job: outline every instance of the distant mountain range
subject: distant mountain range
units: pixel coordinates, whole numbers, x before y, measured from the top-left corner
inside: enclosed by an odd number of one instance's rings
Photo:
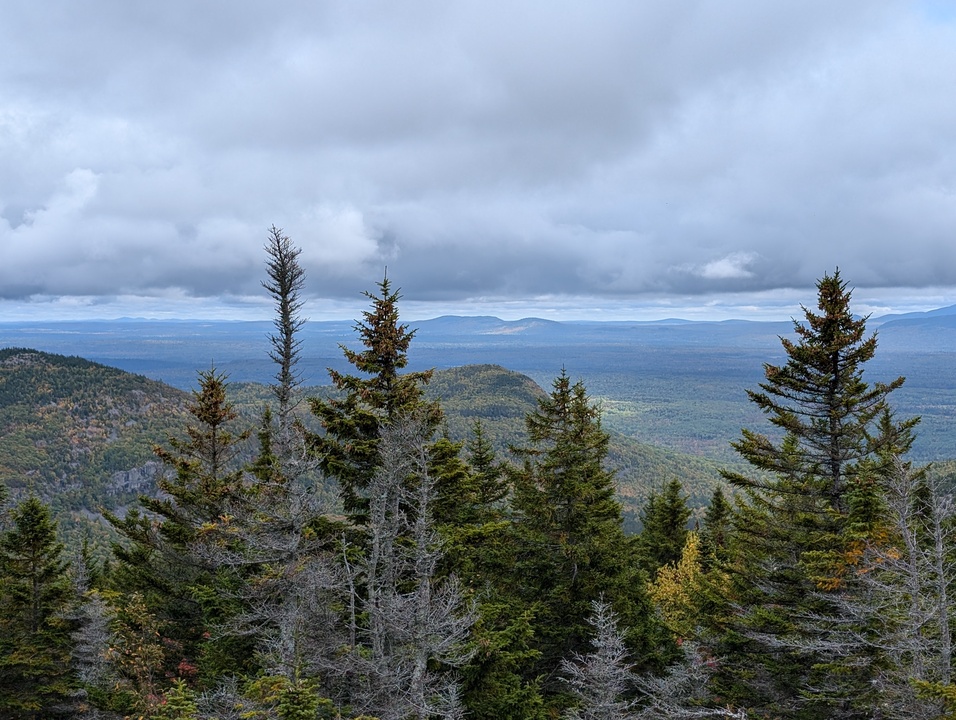
[[[792,335],[792,322],[741,321],[697,322],[672,319],[649,322],[560,322],[533,318],[511,321],[486,316],[466,317],[449,316],[409,323],[418,330],[410,350],[410,369],[444,369],[467,365],[498,365],[530,377],[544,388],[564,369],[575,379],[583,379],[592,395],[604,402],[606,426],[642,442],[727,461],[734,458],[728,443],[739,436],[740,427],[760,427],[765,419],[747,403],[745,391],[761,382],[764,363],[784,360],[778,337]],[[0,323],[0,347],[25,347],[85,358],[187,389],[195,386],[197,370],[216,366],[236,382],[269,383],[274,369],[267,356],[271,322],[169,321],[122,319],[113,321]],[[908,381],[893,397],[900,415],[922,415],[915,456],[922,461],[956,457],[956,305],[927,312],[869,318],[869,326],[879,332],[879,350],[867,373],[872,380],[888,380],[904,374]],[[301,333],[303,377],[308,385],[326,384],[328,368],[347,370],[339,345],[357,346],[354,321],[308,322]]]
[[[956,316],[956,305],[952,305],[923,312],[915,312],[899,314],[889,314],[869,319],[872,324],[883,324],[900,320],[918,320],[952,316]]]

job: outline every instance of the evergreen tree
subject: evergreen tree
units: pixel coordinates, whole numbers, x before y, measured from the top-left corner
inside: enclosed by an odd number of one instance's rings
[[[165,519],[160,528],[161,534],[176,545],[184,545],[193,540],[203,524],[218,521],[224,501],[241,493],[244,478],[243,451],[250,433],[247,429],[237,432],[233,429],[239,415],[227,397],[227,378],[212,368],[199,374],[199,389],[193,392],[193,400],[188,409],[195,422],[185,428],[185,438],[169,437],[169,447],[156,446],[153,451],[175,475],[160,480],[160,487],[168,497],[160,500],[144,498],[141,504],[148,510]]]
[[[468,461],[475,479],[476,503],[481,510],[479,515],[482,520],[496,520],[502,516],[502,505],[509,492],[509,488],[502,463],[497,458],[491,442],[485,434],[480,420],[476,420],[473,425],[471,439],[467,442]]]
[[[642,529],[637,539],[638,556],[640,566],[651,579],[655,572],[663,566],[675,563],[680,559],[686,540],[688,531],[688,522],[691,512],[686,503],[687,497],[684,493],[680,481],[675,478],[669,481],[660,492],[652,492],[640,515]]]
[[[269,238],[265,248],[268,257],[267,266],[268,280],[262,283],[274,301],[275,311],[274,323],[276,334],[270,336],[271,346],[270,357],[278,367],[273,392],[278,403],[278,421],[281,429],[287,429],[293,421],[291,413],[294,408],[293,391],[302,383],[297,368],[301,343],[298,333],[306,322],[300,315],[303,304],[300,293],[304,286],[305,273],[298,260],[302,250],[293,245],[290,238],[282,234],[282,230],[273,226],[269,229]]]
[[[75,599],[61,543],[56,540],[56,529],[48,507],[32,495],[15,507],[11,515],[11,527],[0,536],[0,718],[49,718],[70,715],[69,699],[72,689],[70,661],[73,643],[67,613]]]
[[[367,519],[368,500],[363,493],[379,464],[378,441],[381,428],[401,418],[424,413],[429,438],[440,422],[441,412],[438,404],[425,401],[423,386],[431,378],[431,372],[401,373],[407,364],[407,350],[415,333],[399,322],[399,293],[393,290],[387,276],[378,285],[378,294],[364,292],[372,305],[355,328],[364,349],[360,351],[341,346],[345,359],[363,375],[350,375],[329,369],[330,378],[337,394],[330,399],[310,398],[311,410],[323,427],[323,433],[309,435],[311,448],[325,475],[338,480],[345,510],[360,524]]]
[[[441,438],[430,448],[430,467],[436,479],[436,496],[434,504],[434,515],[444,543],[443,573],[456,575],[461,582],[475,593],[490,599],[493,594],[492,586],[501,578],[499,571],[511,561],[503,558],[500,551],[508,526],[502,501],[508,490],[504,475],[504,469],[481,430],[480,423],[475,423],[475,433],[469,442],[467,460],[460,457],[461,444]]]
[[[529,609],[516,609],[508,599],[513,596],[511,571],[515,561],[515,548],[504,501],[509,491],[504,469],[477,420],[467,447],[466,461],[458,458],[458,446],[442,438],[433,447],[431,453],[436,480],[435,518],[443,540],[442,575],[455,576],[477,604],[478,618],[472,631],[473,658],[462,670],[462,697],[469,717],[479,720],[532,720],[543,716],[544,708],[539,681],[531,675],[531,669],[541,654],[533,648],[533,614]]]
[[[233,430],[239,415],[227,398],[225,376],[212,369],[199,374],[200,386],[188,408],[192,421],[185,429],[184,437],[170,437],[168,446],[153,449],[172,472],[158,481],[163,497],[140,497],[140,503],[146,513],[133,509],[122,519],[107,513],[108,520],[128,542],[114,544],[114,554],[118,561],[114,582],[123,593],[140,592],[150,613],[155,614],[171,648],[179,649],[179,653],[167,653],[170,675],[182,660],[194,667],[203,655],[202,671],[210,678],[248,666],[252,658],[248,638],[220,637],[209,632],[236,612],[235,595],[226,584],[234,579],[219,572],[221,564],[201,549],[201,545],[230,544],[233,538],[225,524],[247,491],[243,455],[250,432]]]
[[[590,402],[582,383],[573,384],[564,372],[554,382],[551,394],[540,401],[538,410],[525,418],[530,446],[512,449],[523,464],[508,471],[514,485],[515,541],[516,562],[512,579],[519,601],[535,612],[535,647],[541,654],[533,672],[545,676],[545,689],[557,694],[563,689],[556,681],[562,659],[586,651],[591,633],[588,621],[592,601],[604,596],[628,629],[628,640],[638,664],[651,665],[668,643],[656,622],[635,563],[633,549],[622,528],[621,507],[615,498],[613,474],[604,467],[609,439],[600,422],[599,409]]]
[[[478,618],[473,629],[472,646],[475,651],[471,661],[461,669],[463,697],[468,717],[478,720],[543,720],[548,716],[542,693],[542,677],[535,675],[535,668],[541,656],[540,650],[536,649],[534,610],[529,608],[518,608],[503,588],[489,584],[487,594],[479,595]],[[498,576],[505,582],[509,576],[503,564]]]
[[[150,716],[152,720],[197,720],[197,708],[194,692],[188,688],[182,680],[176,680],[170,688],[165,692],[163,701]]]
[[[0,531],[6,529],[8,518],[8,510],[7,505],[9,493],[4,483],[0,482]]]
[[[735,514],[736,550],[735,603],[744,608],[733,631],[725,637],[729,677],[724,677],[724,693],[761,711],[789,718],[866,717],[873,686],[865,671],[846,665],[835,669],[814,647],[800,618],[828,616],[839,611],[821,590],[837,595],[851,591],[846,551],[860,527],[873,527],[880,475],[886,471],[886,451],[908,448],[915,419],[897,425],[880,420],[888,416],[887,395],[903,383],[903,378],[871,385],[863,380],[863,366],[876,353],[876,335],[866,335],[865,320],[852,317],[849,291],[838,271],[818,281],[818,314],[804,308],[804,322],[793,322],[797,340],[781,339],[788,360],[784,366],[765,365],[765,382],[748,396],[769,418],[777,433],[771,437],[748,429],[733,446],[758,472],[752,476],[728,471],[724,476],[744,494]],[[833,689],[833,679],[839,679],[841,688]]]
[[[718,486],[713,493],[711,501],[704,515],[700,530],[700,541],[701,561],[704,568],[708,569],[715,564],[725,562],[728,558],[728,550],[729,536],[731,532],[732,507],[725,497],[722,489]]]

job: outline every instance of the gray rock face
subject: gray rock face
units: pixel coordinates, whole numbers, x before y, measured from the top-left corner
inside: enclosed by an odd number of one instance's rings
[[[149,461],[142,466],[128,470],[113,473],[107,485],[107,492],[114,495],[123,493],[140,494],[155,494],[157,481],[163,470],[163,464],[157,461]]]

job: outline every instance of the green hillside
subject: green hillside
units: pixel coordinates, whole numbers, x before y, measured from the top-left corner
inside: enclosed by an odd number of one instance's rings
[[[52,505],[67,532],[89,531],[89,521],[101,507],[119,509],[134,501],[140,493],[153,493],[159,467],[151,448],[183,430],[188,394],[156,381],[82,359],[23,349],[0,350],[0,480],[16,493],[33,492]],[[436,371],[428,389],[428,397],[440,399],[445,411],[445,429],[452,439],[466,440],[478,419],[502,459],[508,458],[507,446],[523,443],[524,417],[545,393],[531,378],[495,365],[470,365]],[[693,507],[705,504],[720,474],[713,461],[637,442],[618,433],[612,433],[610,461],[617,473],[620,494],[630,526],[649,493],[674,476],[682,480]],[[262,408],[271,398],[268,387],[252,383],[235,383],[229,390],[245,424],[254,425]],[[328,387],[306,388],[304,395],[328,393]],[[305,414],[308,406],[303,402],[298,408]],[[103,530],[94,524],[94,535]]]
[[[120,508],[135,500],[141,492],[153,492],[158,467],[151,448],[182,427],[187,394],[162,383],[76,357],[68,357],[19,348],[0,349],[0,481],[17,494],[32,492],[51,505],[68,535],[79,526],[96,535],[98,526],[87,521],[101,507]]]
[[[479,364],[436,370],[426,389],[427,398],[441,401],[444,412],[444,430],[454,440],[469,440],[476,419],[481,422],[485,435],[493,444],[500,459],[508,459],[508,445],[523,443],[525,429],[524,418],[547,393],[535,381],[524,375],[494,364]],[[630,528],[651,491],[659,489],[671,478],[680,478],[692,507],[699,508],[707,504],[720,477],[720,465],[711,459],[637,441],[609,428],[611,436],[609,462],[616,472],[620,496]],[[270,397],[268,387],[254,383],[238,383],[231,386],[232,399],[244,416],[253,419]],[[311,387],[303,391],[304,396],[318,396],[330,391],[328,387]],[[307,408],[303,402],[299,409]]]
[[[520,441],[525,430],[524,419],[527,413],[537,407],[537,401],[546,395],[539,385],[526,376],[497,365],[468,365],[460,367],[435,371],[426,391],[426,397],[441,401],[448,434],[458,440],[469,438],[475,421],[480,421],[487,436],[499,454],[505,453],[509,444]]]
[[[444,408],[448,434],[455,439],[468,439],[474,420],[479,420],[502,458],[507,458],[507,445],[523,442],[525,414],[537,407],[537,400],[545,396],[544,390],[528,377],[496,365],[467,365],[461,367],[436,371],[428,388],[429,397],[440,399]],[[676,477],[682,481],[692,507],[702,507],[708,502],[716,485],[720,482],[719,464],[709,459],[639,442],[612,430],[609,463],[616,472],[620,496],[630,528],[651,491],[658,490],[669,480]]]

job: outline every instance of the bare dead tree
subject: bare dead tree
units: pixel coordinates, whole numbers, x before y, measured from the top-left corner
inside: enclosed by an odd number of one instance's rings
[[[200,551],[215,558],[215,565],[231,569],[241,581],[235,584],[243,610],[221,632],[256,634],[263,670],[294,680],[325,666],[324,658],[336,652],[342,641],[336,628],[341,622],[330,608],[341,603],[342,574],[333,553],[316,534],[316,523],[331,512],[314,491],[318,462],[307,453],[304,429],[296,416],[296,391],[302,382],[297,367],[301,342],[297,335],[305,323],[301,313],[305,273],[299,262],[300,251],[280,229],[272,225],[265,248],[267,255],[267,280],[261,283],[274,300],[274,328],[269,355],[277,367],[272,391],[276,401],[275,414],[267,407],[260,430],[258,455],[246,475],[242,492],[234,494],[217,531],[202,539]]]
[[[578,704],[564,714],[565,720],[691,720],[709,718],[746,719],[745,711],[715,706],[708,684],[717,662],[706,655],[696,643],[685,641],[681,646],[682,658],[669,667],[663,675],[634,674],[628,659],[624,638],[610,604],[600,600],[593,602],[589,623],[593,629],[592,652],[564,660],[561,665],[569,687]]]
[[[636,677],[635,684],[643,697],[641,709],[634,717],[638,720],[694,720],[706,718],[725,718],[729,720],[746,720],[748,716],[744,710],[727,707],[716,707],[712,695],[707,686],[718,661],[707,655],[696,642],[686,641],[681,644],[682,658],[668,668],[663,676],[643,675]]]
[[[346,643],[341,615],[334,608],[347,602],[346,579],[333,549],[326,547],[315,531],[316,520],[328,514],[328,509],[310,488],[299,482],[263,484],[250,477],[248,490],[226,509],[223,520],[213,531],[201,536],[194,551],[207,562],[233,575],[234,581],[226,585],[242,610],[214,631],[221,634],[254,636],[261,666],[265,672],[294,680],[318,674],[333,664],[332,658]]]
[[[456,677],[446,669],[458,667],[471,657],[465,645],[475,615],[455,577],[438,582],[434,579],[441,556],[441,542],[430,511],[436,494],[435,480],[428,470],[427,426],[417,418],[405,418],[382,428],[380,439],[381,464],[367,488],[370,500],[367,555],[359,565],[367,595],[359,602],[368,622],[356,630],[365,647],[350,656],[354,677],[361,680],[354,694],[355,708],[385,720],[440,718],[454,720],[464,716]]]
[[[253,716],[250,711],[254,709],[262,711],[261,717],[267,717],[264,708],[260,708],[241,692],[238,680],[232,676],[224,679],[219,685],[200,694],[197,699],[198,717],[204,720],[242,720]]]
[[[570,689],[578,704],[564,715],[567,720],[633,720],[639,717],[636,713],[637,701],[632,698],[634,681],[623,636],[618,627],[617,619],[609,603],[601,599],[592,602],[592,613],[588,620],[594,632],[592,651],[586,655],[575,654],[573,659],[564,659],[560,666]]]
[[[90,691],[107,691],[120,682],[116,669],[110,661],[110,648],[115,636],[110,627],[115,614],[100,592],[86,588],[82,580],[75,580],[80,601],[69,619],[76,625],[72,634],[73,646],[71,662],[76,678],[82,688],[73,711],[75,716],[97,720],[118,719],[121,715],[96,708],[89,701]]]

